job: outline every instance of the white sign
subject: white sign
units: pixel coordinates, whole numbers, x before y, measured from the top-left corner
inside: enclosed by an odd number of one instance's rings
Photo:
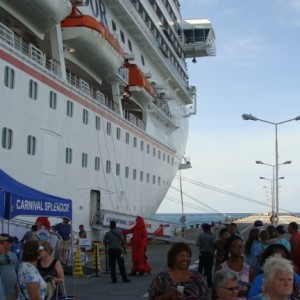
[[[79,244],[80,248],[83,248],[90,249],[92,244],[91,245],[91,240],[87,238],[80,238],[79,240]]]

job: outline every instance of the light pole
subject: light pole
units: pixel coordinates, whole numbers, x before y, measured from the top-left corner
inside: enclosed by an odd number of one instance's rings
[[[275,179],[275,169],[276,165],[274,165],[262,162],[263,161],[256,161],[256,164],[260,164],[264,165],[271,166],[273,170],[273,179],[271,184],[272,198],[272,216],[270,216],[274,219],[273,224],[275,221],[275,189],[275,183],[274,185]],[[286,161],[283,163],[279,163],[278,166],[287,164],[291,164],[293,162],[291,161]]]
[[[278,125],[292,121],[298,121],[300,120],[300,116],[280,122],[271,122],[266,120],[260,119],[250,114],[243,114],[242,117],[245,120],[259,121],[270,124],[275,126],[275,162],[276,178],[275,176],[276,182],[276,222],[278,225],[279,221],[279,209],[278,182],[278,144],[277,129]]]

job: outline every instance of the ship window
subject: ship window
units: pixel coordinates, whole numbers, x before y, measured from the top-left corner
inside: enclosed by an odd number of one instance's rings
[[[38,89],[38,85],[37,82],[31,79],[29,82],[29,97],[34,100],[38,99],[37,98]]]
[[[144,151],[144,141],[141,141],[140,146],[140,150],[143,151]]]
[[[88,162],[88,154],[86,153],[82,153],[82,168],[87,168]]]
[[[161,152],[162,151],[158,150],[158,159],[161,159]]]
[[[149,155],[150,151],[150,146],[151,145],[147,144],[147,152]]]
[[[118,163],[116,163],[116,175],[119,176],[120,176],[120,164]]]
[[[157,183],[156,182],[156,177],[157,176],[153,175],[153,184]]]
[[[124,33],[120,30],[121,39],[124,44],[125,44],[125,38]]]
[[[133,51],[132,48],[132,44],[130,40],[128,38],[128,47],[131,52]]]
[[[50,91],[49,100],[49,106],[50,108],[55,110],[57,106],[57,95],[54,91]]]
[[[167,163],[170,163],[170,156],[168,155],[167,159]]]
[[[108,173],[108,175],[111,171],[111,162],[112,161],[108,160],[106,162],[106,173]]]
[[[156,155],[156,149],[157,148],[153,147],[153,157],[157,156]]]
[[[130,138],[129,134],[130,133],[126,132],[126,144],[129,144]]]
[[[158,177],[158,184],[160,187],[161,183],[161,177]]]
[[[114,21],[112,21],[112,30],[115,31],[117,30],[116,23],[115,25]]]
[[[111,123],[109,122],[107,122],[107,135],[109,135],[110,137],[111,133]]]
[[[163,153],[163,161],[165,161],[165,153]]]
[[[117,127],[116,130],[116,136],[119,141],[121,138],[121,131],[120,127]]]
[[[143,55],[141,55],[141,61],[143,66],[145,66],[145,61]]]
[[[125,168],[125,178],[128,178],[129,176],[129,168],[127,165]]]
[[[69,118],[73,117],[73,102],[70,100],[68,100],[67,103],[67,112],[66,112],[68,117],[71,117]]]
[[[35,155],[36,151],[36,137],[29,135],[27,138],[27,153],[30,155]]]
[[[142,183],[143,179],[143,171],[140,171],[140,180]]]
[[[149,183],[150,179],[150,175],[151,174],[147,173],[146,178],[147,183]]]
[[[13,134],[13,133],[12,129],[11,129],[4,127],[3,126],[2,133],[2,146],[4,149],[8,149],[8,150],[12,148]]]
[[[98,171],[100,170],[100,157],[97,157],[96,155],[95,160],[95,170]]]
[[[172,156],[171,160],[171,164],[174,165],[174,158]]]
[[[87,109],[83,109],[83,123],[87,125],[88,123],[88,110]]]
[[[66,148],[66,154],[65,158],[66,164],[71,164],[72,162],[72,149],[70,148]]]
[[[137,137],[134,137],[133,142],[134,148],[138,147],[137,146]]]
[[[96,116],[95,119],[95,127],[97,131],[99,131],[101,127],[101,118],[98,116]]]
[[[5,68],[4,78],[4,82],[5,86],[11,89],[15,88],[14,87],[15,75],[15,71],[11,68],[7,66]]]
[[[137,170],[135,169],[133,169],[133,180],[136,180],[137,174]]]

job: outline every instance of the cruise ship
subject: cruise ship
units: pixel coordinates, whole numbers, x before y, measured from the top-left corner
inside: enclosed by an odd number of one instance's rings
[[[140,216],[151,219],[162,202],[178,169],[189,163],[184,157],[188,134],[190,117],[196,114],[196,87],[190,85],[187,67],[187,59],[195,62],[202,57],[215,55],[215,35],[209,19],[182,19],[179,0],[0,0],[0,132],[1,136],[0,155],[0,169],[3,174],[17,183],[45,194],[64,199],[71,199],[74,229],[82,223],[89,232],[97,232],[112,218],[127,220]]]

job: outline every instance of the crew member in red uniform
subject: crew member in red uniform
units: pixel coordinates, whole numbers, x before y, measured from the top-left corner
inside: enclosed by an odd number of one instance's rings
[[[133,235],[130,242],[132,249],[132,272],[128,275],[134,276],[138,274],[140,276],[144,275],[144,273],[151,273],[151,266],[147,262],[146,252],[147,246],[147,232],[145,223],[143,218],[138,216],[136,219],[136,223],[134,227],[130,229],[125,230],[121,231],[124,236],[130,233],[134,234]]]
[[[295,270],[295,271],[299,276],[300,274],[300,234],[298,231],[298,224],[295,222],[291,222],[288,226],[288,231],[291,235],[290,241],[291,249],[290,254],[290,258],[293,262]]]

